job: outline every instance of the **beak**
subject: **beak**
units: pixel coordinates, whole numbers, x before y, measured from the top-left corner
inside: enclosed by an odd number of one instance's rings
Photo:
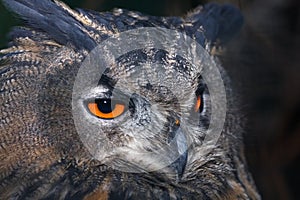
[[[173,150],[177,158],[172,164],[168,166],[169,170],[175,174],[176,176],[176,180],[178,181],[181,179],[185,169],[187,163],[188,153],[188,143],[185,134],[180,127],[180,122],[177,120],[176,119],[174,126],[177,126],[172,131],[169,138],[169,142],[174,142]]]

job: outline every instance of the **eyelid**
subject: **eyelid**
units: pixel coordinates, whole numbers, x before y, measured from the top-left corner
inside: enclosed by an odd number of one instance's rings
[[[107,99],[111,98],[112,94],[110,90],[108,88],[101,86],[96,86],[98,87],[90,88],[85,88],[85,91],[82,93],[81,98],[84,101],[92,101],[96,99],[102,99],[107,98]]]

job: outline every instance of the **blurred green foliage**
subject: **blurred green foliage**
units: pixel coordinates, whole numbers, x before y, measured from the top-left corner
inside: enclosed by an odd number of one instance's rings
[[[8,10],[7,11],[1,3],[0,6],[0,48],[4,47],[6,42],[7,42],[7,34],[13,25],[17,25],[18,24],[16,19]]]

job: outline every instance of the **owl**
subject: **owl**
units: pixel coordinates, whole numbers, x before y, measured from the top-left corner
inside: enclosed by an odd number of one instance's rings
[[[239,99],[232,89],[230,81],[217,57],[217,50],[231,39],[243,24],[243,18],[235,7],[228,5],[209,4],[198,7],[183,17],[158,17],[121,9],[101,13],[79,9],[73,10],[62,2],[55,0],[2,0],[3,4],[24,21],[24,26],[14,28],[10,34],[11,41],[6,49],[0,50],[0,98],[1,102],[0,145],[0,195],[1,199],[203,199],[260,199],[247,166],[243,152],[243,117],[239,110]]]

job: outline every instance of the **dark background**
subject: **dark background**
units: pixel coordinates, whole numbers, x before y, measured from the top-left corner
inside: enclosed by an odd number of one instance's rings
[[[246,152],[249,165],[259,190],[263,198],[271,200],[282,199],[286,200],[293,199],[300,199],[300,180],[300,81],[300,0],[217,0],[216,2],[230,2],[240,8],[245,17],[245,24],[240,34],[228,46],[225,54],[221,58],[238,91],[243,95],[243,109],[248,117],[247,132],[245,136]],[[209,0],[72,0],[64,0],[72,7],[78,7],[102,11],[110,10],[115,7],[126,8],[132,10],[136,10],[153,15],[182,15],[198,5],[210,2]],[[17,20],[0,4],[0,48],[4,47],[8,40],[7,35],[11,27],[22,23]]]

